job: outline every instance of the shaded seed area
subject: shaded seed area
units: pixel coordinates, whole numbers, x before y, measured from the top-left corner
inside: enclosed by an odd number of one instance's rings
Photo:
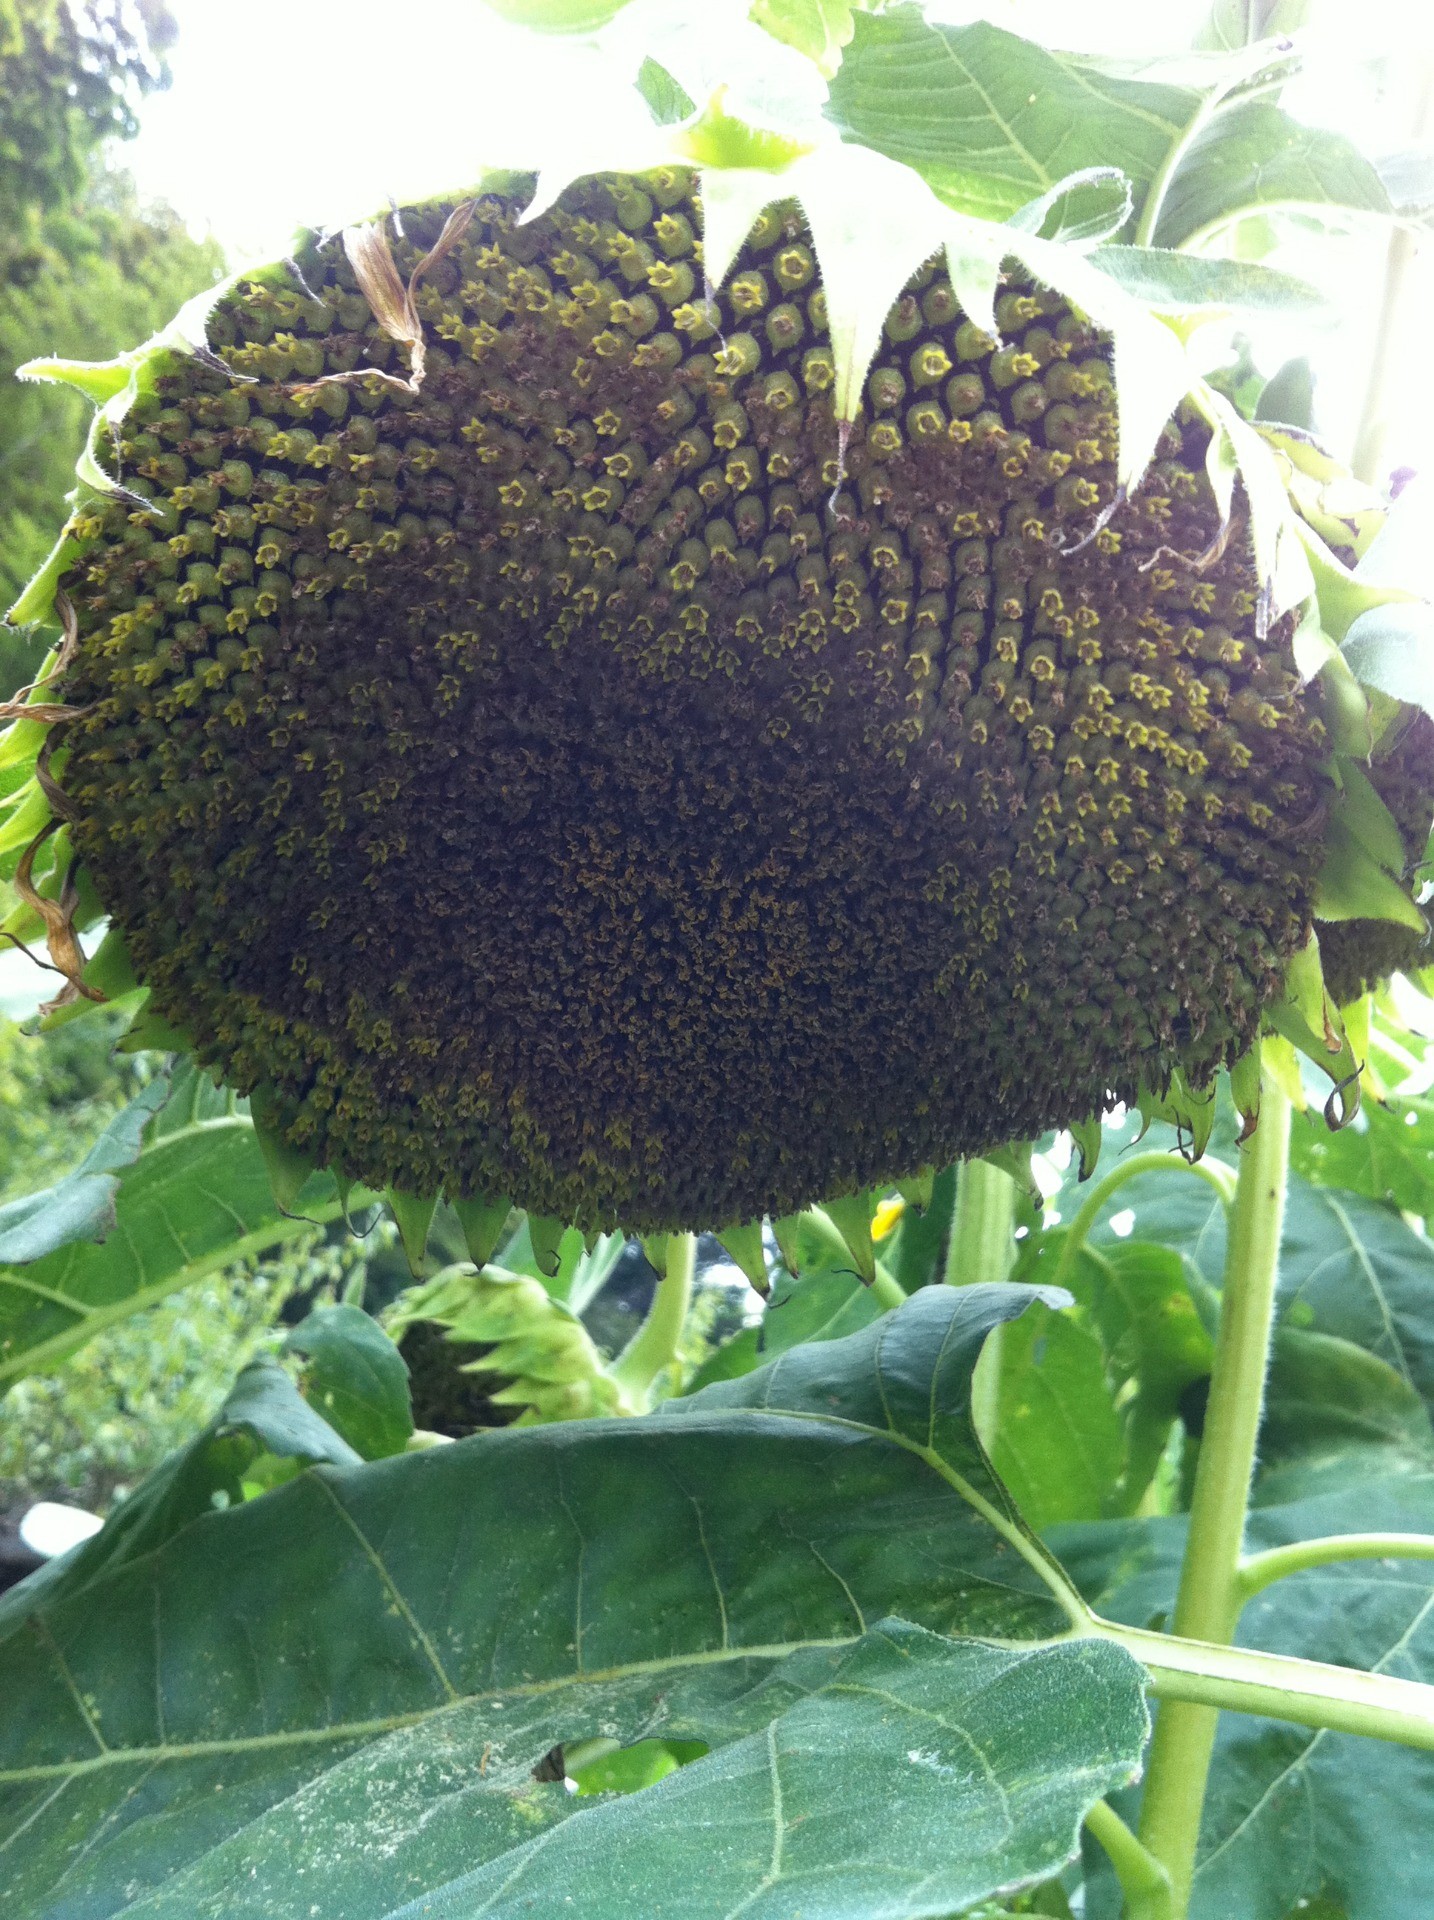
[[[894,307],[849,444],[839,446],[824,295],[799,215],[771,209],[718,297],[703,299],[699,210],[685,174],[585,183],[529,227],[496,195],[416,288],[428,365],[417,395],[357,370],[409,371],[334,243],[236,287],[210,321],[212,347],[249,385],[174,356],[119,432],[118,475],[137,494],[84,510],[77,530],[92,543],[69,579],[83,638],[71,694],[95,708],[67,737],[76,841],[161,1010],[234,1087],[277,1089],[296,1144],[352,1175],[416,1192],[497,1193],[584,1225],[655,1229],[740,1221],[1039,1132],[1185,1069],[1198,1079],[1245,1047],[1307,926],[1325,801],[1322,730],[1297,686],[1286,623],[1256,638],[1256,584],[1238,527],[1217,560],[1202,427],[1173,421],[1142,489],[1090,537],[1114,496],[1115,407],[1105,344],[1060,298],[1028,285],[1003,290],[997,342],[970,324],[933,263]],[[393,258],[406,279],[438,236],[450,207],[409,210]]]

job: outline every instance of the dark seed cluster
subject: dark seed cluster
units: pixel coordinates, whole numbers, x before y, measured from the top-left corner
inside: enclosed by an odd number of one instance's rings
[[[1429,965],[1434,958],[1429,935],[1386,919],[1316,923],[1326,987],[1338,1005],[1345,1005],[1388,980],[1393,974]],[[1423,861],[1434,816],[1434,720],[1420,712],[1369,765],[1370,782],[1393,816],[1406,850],[1406,879]]]
[[[530,225],[496,195],[416,287],[428,365],[416,395],[360,370],[407,376],[409,350],[383,332],[337,242],[226,294],[209,325],[218,366],[173,356],[120,430],[116,473],[131,494],[84,511],[91,545],[69,579],[82,641],[67,697],[94,703],[62,761],[78,845],[156,1003],[232,1086],[275,1088],[294,1143],[351,1174],[417,1192],[494,1193],[585,1225],[654,1229],[744,1221],[1076,1120],[1183,1067],[1198,1078],[1245,1047],[1307,928],[1325,804],[1323,733],[1293,673],[1287,622],[1257,639],[1257,586],[1239,527],[1217,559],[1202,426],[1172,421],[1145,482],[1113,512],[1116,413],[1107,345],[1060,296],[1012,281],[999,293],[997,341],[969,321],[933,262],[892,309],[853,430],[838,432],[825,300],[810,238],[792,208],[765,213],[721,293],[706,296],[693,182],[677,171],[586,183]],[[405,212],[393,259],[405,280],[443,229],[447,206]]]

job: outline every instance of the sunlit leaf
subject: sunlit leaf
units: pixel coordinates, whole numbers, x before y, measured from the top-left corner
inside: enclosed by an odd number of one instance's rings
[[[874,147],[918,169],[942,198],[960,211],[1002,221],[1070,175],[1086,167],[1117,167],[1140,187],[1152,178],[1199,102],[1195,89],[1110,76],[1094,62],[1046,50],[983,21],[957,27],[928,22],[917,7],[903,4],[876,15],[857,14],[853,40],[832,83],[828,115],[846,138]]]
[[[1245,214],[1279,212],[1343,220],[1351,214],[1388,217],[1392,210],[1389,197],[1374,167],[1344,135],[1304,125],[1268,101],[1251,101],[1219,114],[1186,153],[1165,195],[1154,237],[1160,246],[1175,247]]]

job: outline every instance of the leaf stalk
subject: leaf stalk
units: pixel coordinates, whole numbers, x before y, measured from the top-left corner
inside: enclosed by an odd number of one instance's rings
[[[1088,1812],[1084,1824],[1109,1857],[1124,1897],[1125,1920],[1170,1920],[1173,1914],[1171,1882],[1167,1871],[1141,1843],[1125,1823],[1106,1801],[1097,1801]]]
[[[660,1379],[674,1364],[691,1300],[695,1268],[696,1236],[689,1233],[668,1236],[665,1272],[660,1279],[646,1319],[611,1370],[613,1379],[634,1410],[645,1411],[652,1403]]]
[[[1434,1560],[1434,1536],[1400,1533],[1355,1533],[1298,1541],[1248,1556],[1241,1562],[1238,1578],[1242,1604],[1278,1580],[1310,1569],[1362,1559],[1393,1559]]]
[[[1065,1286],[1069,1272],[1100,1215],[1114,1193],[1132,1179],[1149,1172],[1182,1171],[1202,1179],[1211,1186],[1227,1209],[1233,1198],[1237,1176],[1223,1163],[1205,1158],[1192,1163],[1169,1151],[1153,1149],[1125,1158],[1097,1182],[1074,1217],[1063,1241],[1051,1283]]]

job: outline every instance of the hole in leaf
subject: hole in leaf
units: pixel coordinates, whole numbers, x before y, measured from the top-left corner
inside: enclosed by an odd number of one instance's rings
[[[614,1792],[629,1793],[654,1784],[682,1766],[703,1756],[709,1749],[705,1742],[649,1739],[624,1748],[619,1748],[572,1767],[568,1775],[580,1796]],[[575,1746],[570,1752],[572,1761],[582,1762],[581,1750]]]

